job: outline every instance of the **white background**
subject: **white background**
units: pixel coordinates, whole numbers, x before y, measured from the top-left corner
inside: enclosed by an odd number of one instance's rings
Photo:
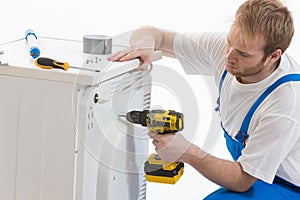
[[[41,0],[37,1],[29,0],[2,0],[0,15],[0,23],[1,27],[0,36],[0,44],[9,41],[24,37],[25,30],[29,28],[33,29],[37,35],[44,36],[82,40],[83,35],[90,34],[101,34],[114,36],[124,32],[129,31],[144,25],[150,25],[181,32],[208,31],[227,31],[234,16],[235,11],[244,0],[186,0],[182,1],[166,0],[130,0],[126,1],[120,0],[87,0],[83,1],[53,0],[49,1]],[[168,199],[185,199],[195,200],[201,199],[218,187],[207,180],[189,166],[186,166],[184,175],[176,185],[167,185],[148,183],[147,200]],[[283,0],[293,13],[295,23],[296,33],[290,48],[287,52],[292,55],[300,64],[300,53],[299,49],[300,39],[300,4],[299,0]],[[190,83],[196,85],[194,88],[200,103],[199,109],[206,106],[207,97],[205,89],[200,78],[196,76],[188,76],[184,75]],[[218,145],[212,153],[221,157],[229,158],[229,156],[225,151],[225,147]],[[168,59],[164,59],[163,64],[171,65],[182,74],[183,72],[178,63]],[[153,92],[153,100],[154,104],[158,104],[162,103],[158,95],[159,89]],[[223,146],[223,139],[219,139],[219,143]],[[208,126],[202,128],[206,130]],[[193,141],[196,143],[202,141]]]

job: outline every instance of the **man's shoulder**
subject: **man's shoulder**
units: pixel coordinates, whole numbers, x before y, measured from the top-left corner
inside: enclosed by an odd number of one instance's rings
[[[175,37],[184,38],[188,40],[198,41],[209,40],[215,40],[217,39],[226,40],[226,38],[227,34],[224,32],[212,32],[208,31],[204,32],[189,32],[183,33],[177,32]]]
[[[300,67],[299,63],[296,62],[290,55],[285,53],[285,54],[282,55],[281,60],[280,67],[279,65],[279,70],[280,70],[285,74],[295,73],[299,73],[300,75]]]

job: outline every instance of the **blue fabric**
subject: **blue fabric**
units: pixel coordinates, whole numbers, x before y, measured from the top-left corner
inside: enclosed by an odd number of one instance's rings
[[[247,131],[243,131],[242,130],[238,131],[238,132],[234,138],[241,143],[244,144],[244,147],[247,139],[248,139],[249,135],[248,136]]]
[[[224,188],[220,188],[203,199],[206,200],[247,200],[251,199],[251,200],[255,199],[262,200],[268,199],[273,200],[282,200],[280,199],[289,200],[293,200],[300,199],[300,193],[295,190],[284,184],[279,183],[275,182],[273,184],[269,184],[264,182],[260,180],[257,180],[252,186],[250,189],[245,192],[240,193],[236,192],[233,192]]]
[[[227,132],[224,131],[224,136],[226,140],[226,144],[227,148],[229,151],[234,161],[237,161],[240,156],[241,156],[242,152],[242,151],[244,147],[243,143],[241,143],[231,138],[227,133]]]
[[[300,193],[300,187],[293,184],[277,176],[276,176],[274,180],[275,183],[281,184],[287,186],[296,191],[299,193]]]
[[[249,199],[284,199],[289,200],[296,199],[300,199],[300,187],[299,187],[284,180],[279,177],[275,177],[274,183],[270,184],[266,183],[258,179],[251,187],[248,191],[241,193],[230,191],[224,188],[221,188],[206,197],[205,200],[216,200],[221,199],[232,200],[236,199],[240,200]],[[282,84],[287,82],[294,81],[300,81],[300,74],[289,74],[282,77],[272,84],[257,100],[250,109],[243,121],[240,130],[236,135],[234,139],[230,137],[224,128],[222,122],[221,125],[224,131],[224,136],[226,140],[226,145],[234,161],[235,161],[242,155],[242,151],[246,144],[246,141],[249,136],[247,133],[251,119],[255,111],[258,107],[269,94],[275,89]],[[219,96],[221,92],[222,87],[227,71],[225,70],[221,78],[219,88]],[[218,106],[216,110],[219,110],[220,102],[220,96],[219,97],[217,102]]]
[[[237,141],[231,138],[226,131],[223,126],[221,122],[221,126],[224,132],[224,136],[226,140],[226,144],[227,148],[231,155],[234,161],[236,161],[241,155],[242,151],[244,147],[244,143],[242,142]]]
[[[225,69],[222,75],[219,85],[219,96],[217,100],[217,108],[216,106],[215,111],[219,111],[220,103],[220,95],[223,83],[225,78],[227,74],[227,70]]]

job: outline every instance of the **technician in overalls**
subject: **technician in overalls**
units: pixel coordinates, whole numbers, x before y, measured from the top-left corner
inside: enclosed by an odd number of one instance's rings
[[[186,140],[182,134],[168,135],[149,134],[161,159],[171,162],[178,160],[189,164],[207,178],[222,187],[205,198],[209,200],[216,199],[300,199],[300,74],[300,66],[290,57],[284,53],[290,44],[294,33],[293,22],[291,14],[286,7],[276,0],[248,0],[241,5],[236,13],[236,18],[228,34],[220,33],[201,33],[183,34],[162,30],[152,27],[144,27],[135,31],[131,37],[131,47],[110,57],[111,61],[123,61],[138,57],[141,59],[142,63],[139,69],[145,68],[149,63],[155,49],[163,50],[164,55],[177,58],[188,74],[200,74],[214,76],[220,92],[218,109],[228,149],[233,157],[233,161],[221,159],[212,155]]]

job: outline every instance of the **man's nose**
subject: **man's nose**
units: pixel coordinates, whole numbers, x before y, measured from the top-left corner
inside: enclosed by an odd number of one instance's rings
[[[227,48],[226,57],[226,58],[228,62],[233,62],[233,63],[237,62],[237,58],[236,57],[234,48],[231,47]]]

